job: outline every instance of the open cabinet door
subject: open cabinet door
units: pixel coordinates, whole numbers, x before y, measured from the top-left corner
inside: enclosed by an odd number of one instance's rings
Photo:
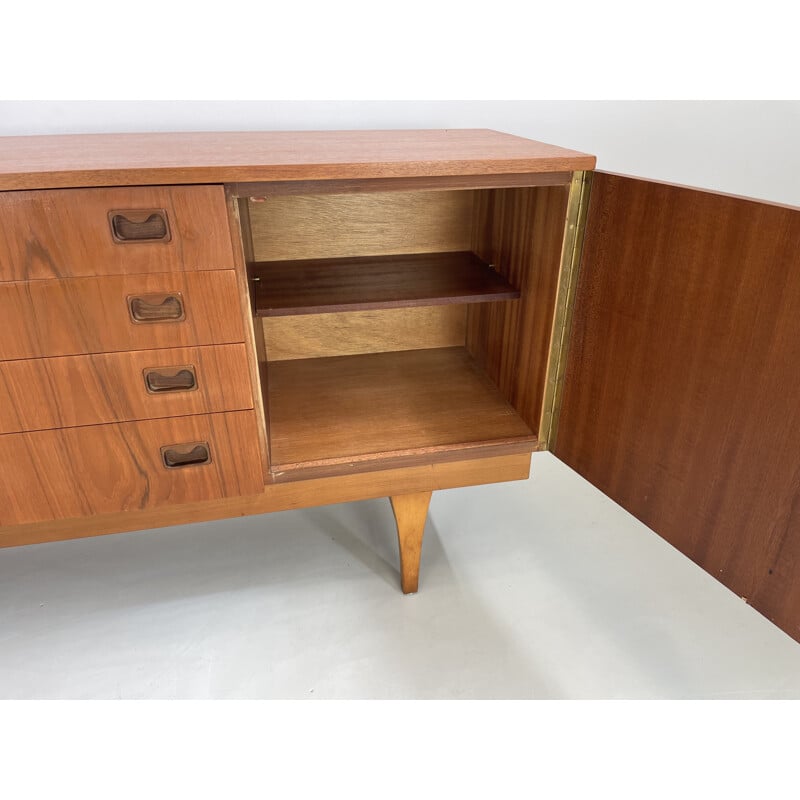
[[[597,172],[593,182],[568,355],[562,406],[554,454],[794,637],[800,641],[800,209]]]

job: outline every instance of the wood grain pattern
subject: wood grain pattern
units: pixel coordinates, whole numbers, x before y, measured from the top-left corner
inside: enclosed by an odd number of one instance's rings
[[[334,258],[470,250],[473,193],[468,191],[433,192],[268,197],[263,203],[248,202],[254,257],[255,261],[277,261],[299,259]]]
[[[447,130],[178,133],[146,133],[3,137],[0,153],[0,190],[96,186],[205,183],[233,183],[243,181],[308,180],[553,172],[595,168],[594,156],[490,130],[453,129]]]
[[[529,476],[530,454],[520,454],[453,462],[446,462],[269,485],[258,493],[245,496],[163,506],[155,509],[120,513],[103,514],[85,518],[0,527],[0,547],[13,546],[161,527],[336,503],[386,497],[393,493],[409,493],[524,479]]]
[[[253,411],[238,412],[23,433],[0,436],[0,526],[82,517],[97,514],[148,509],[164,505],[259,493],[263,487]],[[206,441],[211,449],[211,464],[167,470],[161,460],[161,446]]]
[[[271,361],[392,351],[461,346],[465,343],[466,317],[466,305],[451,305],[371,311],[345,312],[313,315],[309,316],[264,318],[256,321],[263,324],[266,357]]]
[[[470,252],[458,252],[336,259],[324,259],[297,261],[259,262],[252,266],[256,315],[268,317],[356,310],[368,310],[506,300],[518,298],[520,293],[486,263]]]
[[[516,454],[528,454],[539,451],[539,441],[520,437],[490,442],[458,443],[448,447],[432,448],[426,451],[415,449],[386,453],[374,458],[356,458],[348,461],[335,460],[318,465],[307,466],[302,465],[296,469],[271,472],[269,482],[273,484],[293,482],[306,482],[314,479],[363,473],[370,473],[377,469],[411,467],[428,463],[453,463]]]
[[[469,308],[467,320],[467,348],[532,430],[538,432],[544,395],[566,215],[568,192],[565,187],[543,187],[532,189],[509,189],[477,194],[473,249],[478,255],[494,264],[496,269],[521,291],[520,299],[514,302],[477,305]]]
[[[0,362],[0,434],[156,418],[248,409],[253,406],[246,353],[242,344],[208,347],[168,349]],[[192,365],[198,386],[194,390],[153,394],[148,392],[144,378],[144,371],[151,368],[167,375],[184,365]]]
[[[496,188],[565,185],[570,184],[571,172],[533,173],[473,175],[395,177],[339,180],[302,180],[240,183],[231,184],[226,188],[236,197],[261,197],[290,194],[297,195],[365,193],[411,191]]]
[[[346,472],[356,463],[415,457],[422,461],[445,460],[455,451],[507,446],[510,452],[535,449],[536,440],[529,429],[461,347],[280,362],[269,364],[269,409],[272,470],[277,473],[339,465]]]
[[[154,187],[10,192],[0,193],[0,281],[18,281],[86,276],[168,272],[175,270],[229,269],[233,266],[227,222],[224,192],[221,186],[158,186]],[[138,209],[162,209],[166,212],[170,236],[168,241],[143,241],[120,244],[113,239],[109,216],[110,211],[134,211]]]
[[[240,342],[244,340],[244,329],[236,278],[233,270],[162,273],[152,275],[114,276],[4,283],[0,284],[0,360],[37,358],[42,357]],[[182,294],[187,318],[180,322],[137,324],[130,321],[127,298],[131,296],[175,292]]]
[[[800,255],[800,211],[656,183],[597,173],[593,184],[556,455],[790,634],[800,641],[800,519],[797,500],[800,483]]]
[[[396,522],[401,566],[401,586],[404,594],[414,593],[418,591],[420,561],[422,544],[432,492],[421,492],[412,494],[395,495],[390,498],[392,508]]]

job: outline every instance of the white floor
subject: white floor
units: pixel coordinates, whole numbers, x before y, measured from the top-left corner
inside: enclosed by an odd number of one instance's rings
[[[393,521],[388,501],[383,500],[0,551],[0,698],[729,698],[800,697],[800,646],[549,454],[537,454],[530,481],[435,493],[424,543],[420,594],[406,597],[399,592]]]

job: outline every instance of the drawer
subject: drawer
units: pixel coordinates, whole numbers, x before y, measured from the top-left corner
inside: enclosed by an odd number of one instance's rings
[[[234,262],[224,191],[221,186],[166,186],[0,192],[0,282],[102,275],[110,275],[233,268]]]
[[[141,351],[0,362],[0,434],[248,409],[254,407],[247,356],[244,343],[215,346]]]
[[[134,511],[206,500],[256,494],[264,491],[254,412],[237,412],[4,435],[0,439],[0,526],[88,516],[96,514]]]
[[[245,328],[236,275],[233,270],[1,283],[0,284],[0,360],[18,359],[241,342],[245,340]],[[134,322],[132,305],[144,320]]]

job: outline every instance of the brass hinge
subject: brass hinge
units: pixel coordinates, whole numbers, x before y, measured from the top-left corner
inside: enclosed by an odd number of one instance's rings
[[[557,434],[572,317],[593,172],[587,171],[578,171],[573,173],[569,191],[558,288],[555,305],[544,398],[538,436],[541,449],[553,450]]]

